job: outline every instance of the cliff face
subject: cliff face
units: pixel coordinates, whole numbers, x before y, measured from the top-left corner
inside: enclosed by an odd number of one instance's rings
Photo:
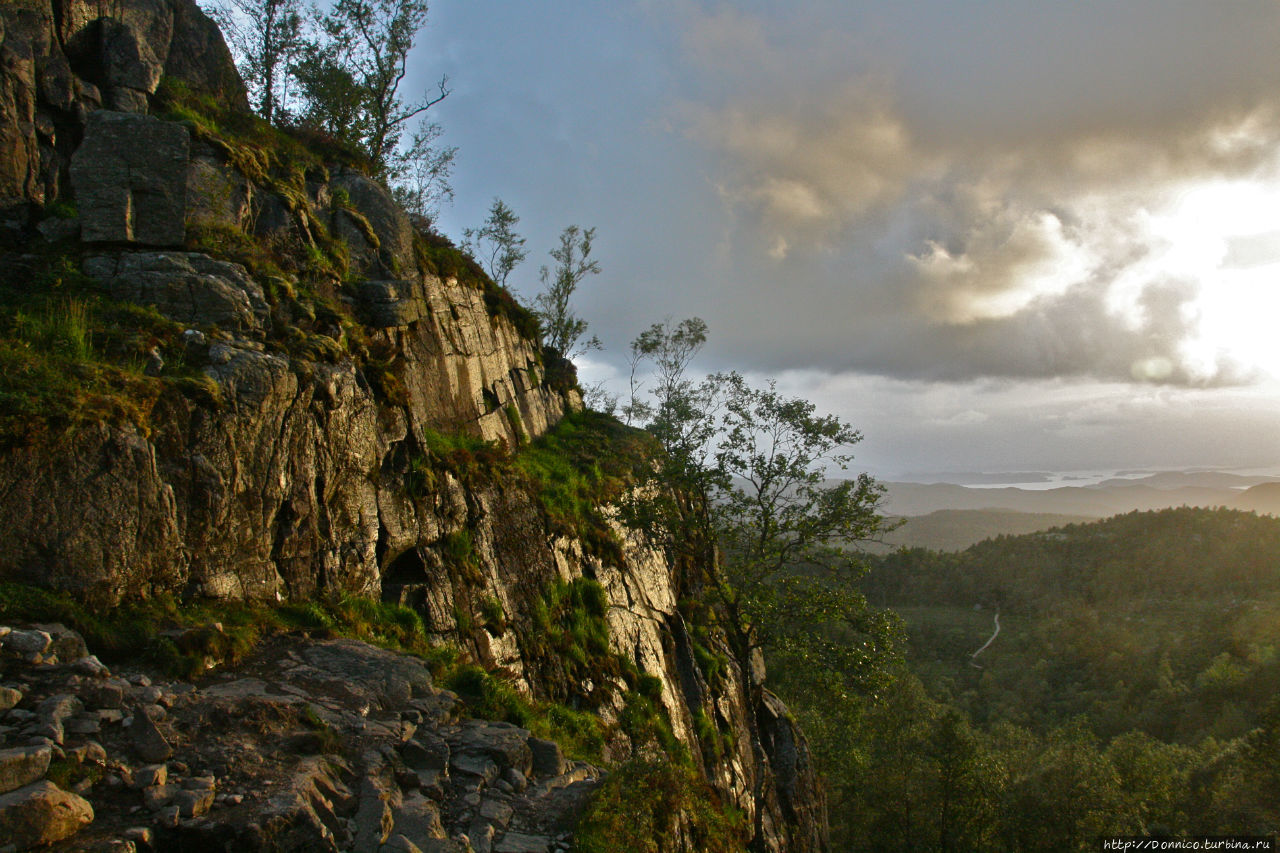
[[[484,459],[528,445],[582,405],[562,364],[537,346],[527,315],[440,240],[418,232],[382,188],[351,163],[296,149],[244,118],[245,96],[219,33],[191,0],[17,0],[0,7],[0,229],[11,288],[56,254],[99,299],[154,309],[171,331],[144,355],[145,410],[133,419],[76,420],[0,452],[1,578],[63,589],[106,605],[157,593],[237,599],[300,600],[327,593],[356,594],[414,606],[432,633],[507,671],[530,694],[578,704],[614,721],[625,713],[624,678],[608,668],[589,677],[563,661],[545,637],[548,591],[584,578],[598,582],[606,594],[609,653],[661,681],[657,700],[713,785],[760,827],[760,850],[825,850],[823,799],[802,737],[779,702],[760,687],[763,666],[740,667],[714,625],[694,638],[684,600],[696,591],[641,534],[599,515],[595,538],[551,512],[525,478],[478,473]],[[621,735],[608,746],[613,758],[625,758],[634,745]],[[191,104],[211,105],[222,123],[192,113]],[[713,675],[705,671],[708,653],[724,664]]]

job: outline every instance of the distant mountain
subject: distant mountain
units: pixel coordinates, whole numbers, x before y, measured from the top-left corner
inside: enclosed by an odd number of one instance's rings
[[[1239,508],[1271,513],[1280,512],[1280,483],[1274,477],[1250,477],[1212,472],[1170,472],[1137,479],[1114,479],[1087,486],[1067,486],[1040,490],[1011,487],[995,488],[975,488],[945,483],[885,483],[889,494],[883,511],[893,516],[921,516],[944,510],[1002,510],[1026,513],[1066,514],[1102,518],[1135,510],[1154,510],[1184,506]]]
[[[1272,483],[1280,483],[1280,477],[1274,477],[1258,475],[1244,475],[1213,471],[1168,471],[1135,478],[1120,478],[1105,480],[1098,485],[1102,487],[1132,485],[1144,485],[1160,489],[1173,489],[1187,487],[1197,487],[1239,489],[1245,489],[1259,484]]]
[[[1238,496],[1236,500],[1231,506],[1235,508],[1280,517],[1280,482],[1268,482],[1251,487]]]
[[[1051,528],[1096,520],[1093,516],[1064,514],[1020,512],[1009,510],[986,509],[982,510],[940,510],[924,515],[905,518],[903,525],[885,537],[883,542],[868,549],[874,553],[883,553],[899,547],[919,547],[942,551],[959,551],[984,540],[1001,535],[1019,535],[1047,530]]]

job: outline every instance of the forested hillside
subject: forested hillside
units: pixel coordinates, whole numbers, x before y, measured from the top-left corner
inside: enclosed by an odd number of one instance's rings
[[[999,537],[953,554],[916,549],[874,558],[859,586],[870,602],[900,614],[907,639],[903,670],[891,686],[864,701],[862,713],[843,714],[796,685],[785,685],[809,731],[822,738],[832,784],[834,833],[851,850],[1090,850],[1101,833],[1274,833],[1280,825],[1280,758],[1273,746],[1280,735],[1280,559],[1280,520],[1237,511],[1186,508],[1125,515],[1029,535]]]

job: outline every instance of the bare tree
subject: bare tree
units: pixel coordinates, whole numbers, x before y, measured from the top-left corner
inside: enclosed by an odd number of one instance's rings
[[[436,144],[443,131],[437,122],[424,122],[414,133],[408,147],[395,155],[398,164],[392,189],[394,197],[411,216],[418,217],[428,226],[435,221],[442,205],[453,200],[454,192],[450,179],[453,166],[458,150],[456,146],[440,146]]]

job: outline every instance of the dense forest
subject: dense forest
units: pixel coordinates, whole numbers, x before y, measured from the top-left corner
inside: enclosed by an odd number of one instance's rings
[[[838,706],[776,658],[769,671],[826,757],[835,847],[854,850],[1092,850],[1100,834],[1275,833],[1280,826],[1280,654],[1280,519],[1232,510],[1184,508],[1126,515],[1027,535],[996,537],[956,554],[914,549],[868,558],[869,570],[857,585],[871,607],[899,614],[903,640],[890,677],[849,704]]]

